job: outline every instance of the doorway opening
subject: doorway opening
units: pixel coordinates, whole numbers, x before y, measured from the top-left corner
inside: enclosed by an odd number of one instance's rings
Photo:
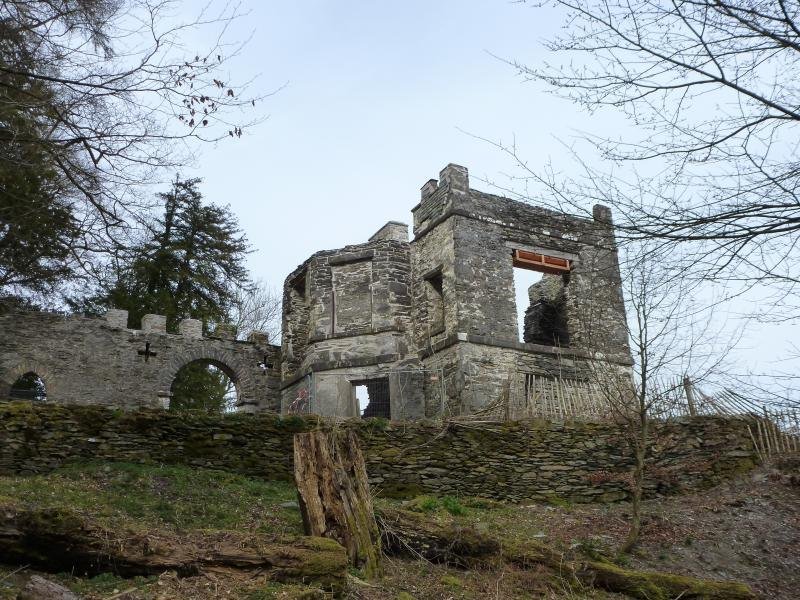
[[[359,416],[362,418],[369,418],[378,417],[390,420],[391,416],[389,385],[389,381],[387,377],[383,378],[352,382],[354,394],[357,402]]]
[[[198,359],[183,366],[176,374],[170,389],[171,393],[169,407],[170,411],[198,410],[204,412],[221,414],[236,412],[238,408],[238,395],[236,383],[232,369],[220,362],[204,359]]]
[[[41,402],[46,401],[46,390],[44,382],[41,377],[34,372],[27,372],[19,377],[12,385],[10,390],[9,397],[13,399],[27,400]]]

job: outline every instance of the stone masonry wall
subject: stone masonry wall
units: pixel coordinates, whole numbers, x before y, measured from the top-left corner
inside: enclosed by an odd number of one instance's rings
[[[284,307],[282,347],[282,376],[285,387],[312,370],[323,370],[396,361],[408,353],[405,331],[409,328],[411,304],[409,289],[409,246],[407,242],[380,238],[365,244],[352,245],[338,250],[318,252],[296,269],[286,280],[284,288]],[[299,293],[299,281],[304,281],[304,294]]]
[[[631,364],[614,231],[609,209],[595,205],[592,218],[574,216],[470,189],[467,168],[450,164],[442,170],[438,181],[431,180],[422,187],[421,201],[414,209],[414,239],[411,244],[413,316],[416,348],[424,366],[444,368],[450,414],[474,413],[486,409],[503,394],[510,377],[523,380],[525,375],[589,380],[592,375],[589,364],[599,352],[611,363],[624,368]],[[570,260],[570,272],[544,277],[556,287],[552,295],[558,299],[559,339],[548,342],[530,335],[524,343],[518,339],[518,316],[514,287],[514,254],[516,250]],[[430,311],[428,272],[439,267],[444,300],[444,330],[429,331]]]
[[[574,502],[619,500],[627,495],[623,480],[630,462],[618,429],[611,424],[527,422],[488,425],[481,428],[418,422],[392,425],[379,420],[353,420],[337,426],[354,427],[361,439],[371,484],[382,495],[404,496],[423,493],[480,496],[514,501],[561,498]],[[74,406],[5,402],[0,404],[0,474],[47,472],[72,459],[184,464],[274,479],[291,479],[292,434],[328,424],[314,417],[282,417],[265,413],[221,416],[168,413],[154,410],[120,411],[101,406]],[[700,417],[658,426],[647,488],[650,493],[669,493],[711,485],[751,468],[756,460],[744,420]]]
[[[432,411],[456,414],[484,412],[502,393],[509,378],[531,376],[588,378],[587,362],[601,354],[607,362],[625,368],[631,364],[614,231],[610,210],[598,204],[587,219],[470,189],[467,168],[450,163],[421,189],[421,201],[412,209],[414,240],[407,242],[407,225],[390,221],[365,243],[314,253],[285,280],[281,370],[282,406],[285,411],[307,396],[316,411],[323,415],[354,416],[352,380],[385,377],[388,371],[435,370],[443,374],[445,392],[406,402],[397,414],[409,419],[433,416]],[[558,323],[558,336],[536,330],[533,320],[526,342],[519,341],[513,270],[522,267],[546,272],[556,285],[553,323]],[[325,373],[331,376],[306,382],[304,378]],[[564,267],[554,278],[556,263]],[[391,394],[397,388],[390,374]]]
[[[126,311],[110,311],[104,319],[13,309],[0,310],[0,395],[5,396],[19,376],[34,371],[44,382],[48,401],[61,403],[106,404],[126,408],[162,406],[168,399],[172,381],[180,368],[196,360],[205,360],[223,369],[236,384],[242,410],[279,410],[279,347],[268,344],[264,335],[254,335],[249,342],[233,340],[232,335],[225,337],[202,337],[200,321],[186,320],[181,325],[182,334],[167,334],[163,329],[164,319],[156,315],[144,316],[142,330],[126,329]]]
[[[609,208],[597,205],[592,218],[578,217],[470,189],[467,168],[450,164],[441,172],[439,182],[431,181],[422,188],[422,201],[414,209],[414,239],[412,243],[412,259],[417,266],[412,285],[419,285],[423,269],[435,258],[445,263],[446,304],[455,318],[451,331],[493,338],[503,342],[518,341],[512,257],[513,250],[535,252],[571,260],[571,271],[564,279],[571,347],[595,350],[601,347],[604,353],[625,359],[629,357],[619,270],[612,218]],[[427,237],[447,239],[448,246],[446,252],[442,242]]]

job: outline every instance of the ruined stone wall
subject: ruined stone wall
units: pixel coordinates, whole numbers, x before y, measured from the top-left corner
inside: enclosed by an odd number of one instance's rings
[[[298,412],[315,412],[323,415],[354,416],[359,413],[353,397],[352,382],[364,379],[386,377],[390,369],[399,369],[418,362],[409,347],[409,331],[411,324],[410,265],[406,225],[391,221],[371,237],[369,242],[316,253],[287,278],[284,290],[284,325],[282,367],[282,405],[284,412],[297,405],[298,398],[308,406]],[[400,418],[420,417],[418,413],[410,414],[393,400],[393,416]],[[300,279],[305,282],[304,300],[300,302],[297,283]],[[397,391],[394,375],[389,384]],[[411,407],[411,403],[402,402],[402,407]]]
[[[449,413],[466,414],[484,410],[504,395],[509,378],[518,379],[526,374],[586,380],[593,376],[587,364],[595,352],[601,352],[609,361],[624,368],[631,364],[613,226],[609,210],[597,205],[593,219],[573,216],[470,189],[467,169],[449,164],[440,174],[439,181],[431,180],[422,188],[422,201],[413,209],[415,237],[411,246],[413,312],[416,349],[424,365],[443,368],[446,374]],[[534,252],[571,261],[570,271],[561,275],[548,274],[539,286],[558,301],[560,335],[546,344],[538,323],[528,322],[529,340],[519,341],[514,281],[514,250]],[[429,334],[427,328],[431,322],[428,273],[437,268],[441,271],[441,286],[444,292],[445,328]],[[542,316],[526,307],[531,319]]]
[[[564,292],[569,299],[567,319],[570,330],[570,346],[580,348],[603,346],[606,353],[627,356],[628,350],[618,266],[610,213],[605,207],[596,207],[596,219],[590,219],[569,215],[470,189],[467,169],[450,164],[441,172],[438,187],[429,182],[422,192],[430,194],[415,209],[415,235],[412,254],[416,263],[424,263],[430,246],[424,238],[436,234],[452,236],[453,250],[444,260],[452,260],[449,305],[457,316],[455,331],[507,341],[518,341],[512,254],[514,249],[541,253],[571,260],[573,269],[564,279]],[[589,341],[587,329],[591,322],[593,338]],[[424,219],[419,213],[435,215]],[[416,277],[413,285],[422,285]]]
[[[389,391],[391,418],[399,421],[423,418],[426,414],[426,388],[427,380],[431,375],[418,369],[404,369],[393,362],[356,368],[334,369],[311,372],[283,389],[281,412],[295,414],[314,414],[326,417],[337,417],[350,418],[359,416],[359,408],[355,395],[353,385],[369,380],[385,379]],[[439,398],[439,387],[429,394]]]
[[[387,425],[377,420],[354,420],[336,426],[354,428],[360,437],[370,480],[377,492],[389,495],[444,494],[488,497],[514,501],[559,498],[575,502],[616,500],[626,497],[625,475],[631,471],[627,445],[616,426],[610,424],[525,422],[465,427],[452,425],[443,430],[440,425],[420,422]],[[292,438],[295,432],[329,425],[315,418],[285,417],[263,413],[230,415],[177,414],[153,410],[117,411],[101,406],[33,405],[15,402],[0,404],[0,474],[47,472],[70,460],[101,460],[179,464],[218,469],[273,479],[291,479]],[[745,421],[715,417],[701,417],[656,426],[648,492],[669,493],[713,484],[750,468],[756,459]]]
[[[316,253],[287,278],[284,290],[284,317],[282,376],[284,410],[303,394],[313,396],[315,410],[326,415],[352,416],[353,410],[348,377],[385,376],[387,371],[419,367],[443,372],[447,399],[428,395],[407,405],[418,407],[418,412],[401,411],[408,418],[431,416],[444,407],[448,415],[480,412],[497,399],[509,377],[527,373],[542,376],[588,379],[587,359],[599,352],[615,365],[631,365],[613,226],[608,208],[595,206],[593,218],[578,217],[470,189],[467,168],[450,164],[422,187],[420,203],[413,208],[414,240],[408,245],[405,225],[390,221],[365,243]],[[548,335],[540,324],[544,311],[530,310],[528,344],[519,341],[514,282],[514,251],[537,253],[570,263],[570,271],[548,277],[557,317],[559,336]],[[309,373],[331,375],[304,383]]]
[[[155,315],[144,316],[142,330],[127,329],[127,312],[111,310],[104,319],[5,308],[0,314],[0,394],[7,395],[16,379],[25,373],[34,372],[44,381],[48,402],[91,404],[106,404],[127,408],[161,406],[168,401],[172,381],[180,368],[196,360],[208,361],[224,370],[236,384],[242,410],[279,410],[279,348],[268,344],[264,335],[254,335],[251,342],[232,340],[232,333],[222,329],[227,339],[203,337],[201,322],[188,319],[181,324],[181,334],[167,334],[164,329],[165,318]]]
[[[425,237],[415,241],[412,246],[411,256],[412,268],[412,286],[413,344],[418,351],[429,347],[457,330],[457,306],[455,302],[454,244],[452,223],[448,222],[442,224]],[[436,279],[441,281],[441,298],[433,282]],[[441,303],[442,316],[438,315],[437,303]]]
[[[376,364],[395,360],[408,352],[404,333],[410,326],[409,262],[407,242],[379,238],[374,241],[337,250],[316,253],[287,278],[284,288],[283,382],[302,376],[311,369],[340,368],[350,365],[363,366],[364,360]],[[305,280],[305,302],[299,302],[296,281]]]

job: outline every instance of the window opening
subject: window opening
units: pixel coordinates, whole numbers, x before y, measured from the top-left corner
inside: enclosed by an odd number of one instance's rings
[[[378,417],[387,419],[391,418],[389,386],[388,377],[363,381],[353,382],[354,393],[357,400],[359,415],[363,418],[367,418]]]
[[[44,382],[35,372],[29,372],[20,376],[12,385],[9,395],[10,399],[21,399],[35,401],[46,401],[46,391]]]
[[[564,347],[569,346],[569,333],[566,315],[566,296],[565,289],[572,264],[569,259],[523,250],[514,250],[512,254],[514,277],[515,298],[517,311],[518,339],[522,342]]]
[[[525,342],[525,328],[526,316],[531,306],[532,302],[529,291],[533,286],[542,280],[543,275],[541,272],[537,272],[520,268],[514,268],[514,283],[518,332],[518,341]]]
[[[433,335],[439,333],[445,329],[444,314],[443,280],[441,271],[427,278],[428,287],[427,285],[430,312],[429,316],[430,334]]]
[[[295,278],[292,282],[292,287],[294,292],[301,298],[305,298],[306,292],[306,275],[305,270]]]

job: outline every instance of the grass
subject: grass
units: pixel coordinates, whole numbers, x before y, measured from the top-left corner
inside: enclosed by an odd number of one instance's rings
[[[240,532],[255,531],[279,537],[302,534],[302,525],[298,509],[281,505],[297,499],[291,483],[266,481],[222,472],[187,467],[113,463],[74,464],[45,475],[0,477],[0,507],[21,506],[48,508],[71,508],[103,525],[142,531],[234,530]],[[425,518],[441,524],[468,527],[499,538],[503,545],[539,541],[583,560],[610,557],[627,532],[627,505],[595,506],[572,505],[553,497],[548,502],[512,504],[486,499],[426,495],[407,502],[378,497],[375,504],[401,507],[425,514]],[[583,598],[609,599],[623,596],[575,587],[545,569],[522,570],[512,566],[459,570],[422,561],[386,558],[386,577],[375,586],[356,587],[356,597],[369,600],[520,598],[560,600]],[[87,579],[64,574],[52,576],[89,600],[104,600],[132,587],[138,589],[125,600],[229,598],[240,600],[294,599],[313,597],[313,588],[258,579],[243,579],[223,576],[179,578],[165,573],[157,578],[122,579],[109,574]],[[697,532],[684,524],[685,519],[656,518],[645,523],[647,544],[653,560],[625,556],[636,569],[657,569],[672,545],[696,546],[703,543]],[[16,566],[0,566],[0,600],[14,599],[29,573],[15,574]],[[648,514],[655,515],[665,501],[648,504]],[[687,499],[683,498],[671,510],[684,509]]]
[[[441,498],[429,495],[425,495],[416,498],[410,502],[403,505],[403,507],[409,510],[430,514],[440,511],[444,511],[453,516],[462,516],[467,515],[468,511],[462,504],[459,499],[451,496],[445,496]]]
[[[302,534],[302,524],[298,509],[284,508],[280,504],[296,499],[294,488],[289,483],[268,481],[222,472],[178,466],[159,466],[123,463],[83,463],[70,465],[46,475],[7,477],[0,477],[0,505],[23,505],[36,508],[71,508],[109,527],[124,525],[137,530],[168,527],[177,530],[200,529],[241,529],[278,534]]]
[[[299,509],[280,505],[296,500],[296,492],[292,483],[268,481],[217,471],[179,466],[163,466],[122,463],[73,463],[46,475],[0,477],[0,507],[24,506],[31,508],[69,508],[109,528],[125,528],[137,531],[205,531],[228,530],[261,532],[275,537],[303,535]],[[159,598],[216,597],[204,588],[184,591],[185,584],[177,580],[152,577],[125,579],[109,573],[86,579],[67,574],[46,575],[59,581],[86,599],[104,599],[135,587],[136,593],[125,597],[146,600]],[[301,598],[311,587],[252,582],[229,585],[227,597],[252,600]],[[31,572],[15,572],[18,567],[0,565],[0,600],[14,599]]]

